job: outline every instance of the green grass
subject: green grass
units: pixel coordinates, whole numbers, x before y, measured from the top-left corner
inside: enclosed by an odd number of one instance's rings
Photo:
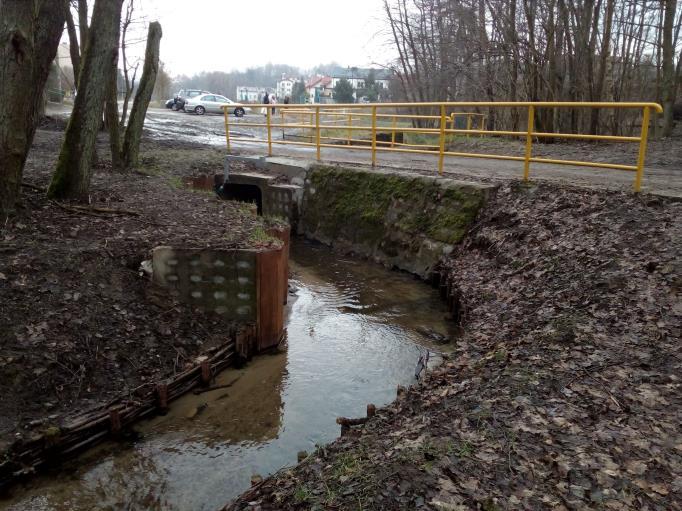
[[[250,243],[256,245],[263,245],[278,241],[276,238],[267,233],[263,227],[259,225],[250,233],[249,240]]]
[[[296,488],[294,495],[294,501],[300,504],[309,502],[312,496],[312,493],[309,488],[305,485],[301,485]]]
[[[176,176],[171,176],[169,177],[168,178],[168,182],[170,186],[176,189],[181,189],[186,187],[180,177]]]

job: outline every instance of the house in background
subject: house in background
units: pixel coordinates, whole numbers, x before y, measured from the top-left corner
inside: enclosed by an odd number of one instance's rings
[[[278,81],[276,85],[276,94],[278,102],[283,102],[284,98],[287,96],[291,97],[294,85],[296,81],[295,79],[286,77],[283,73],[281,80]]]
[[[332,77],[320,75],[315,75],[306,81],[305,86],[307,97],[307,103],[333,103],[333,94]]]
[[[374,72],[374,79],[377,86],[380,89],[388,90],[392,75],[391,71],[379,68],[373,69],[372,68],[342,67],[337,67],[332,70],[330,76],[332,80],[331,87],[333,88],[341,79],[345,79],[349,81],[353,88],[353,97],[357,100],[357,91],[365,89],[367,79],[370,74],[370,70]]]
[[[260,103],[262,100],[266,92],[270,94],[273,92],[273,88],[268,87],[240,86],[239,85],[236,89],[235,101],[242,102],[255,102]]]

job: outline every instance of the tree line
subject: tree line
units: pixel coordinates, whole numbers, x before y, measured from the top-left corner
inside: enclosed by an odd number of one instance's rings
[[[404,100],[415,101],[655,101],[663,104],[662,135],[672,134],[675,103],[682,73],[681,37],[682,11],[676,0],[384,0],[384,12],[388,36],[399,56],[393,65]],[[636,129],[637,117],[622,110],[584,109],[580,110],[538,109],[535,120],[538,130],[629,133]],[[524,121],[518,109],[488,111],[488,129],[518,129]]]
[[[158,74],[161,27],[157,22],[149,23],[143,69],[137,87],[134,82],[136,74],[126,65],[125,38],[135,7],[134,0],[95,0],[90,17],[88,0],[1,0],[0,5],[0,101],[4,108],[0,109],[0,219],[13,213],[20,192],[23,170],[39,120],[44,90],[64,27],[68,34],[77,93],[47,195],[53,199],[88,200],[89,190],[97,135],[104,124],[109,133],[113,169],[124,170],[137,165],[142,127]],[[125,98],[123,113],[119,112],[117,100],[119,49],[122,56],[124,79],[128,93]],[[128,105],[134,87],[136,91],[127,119]]]

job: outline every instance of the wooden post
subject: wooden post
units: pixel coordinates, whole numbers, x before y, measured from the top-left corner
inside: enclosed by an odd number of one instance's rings
[[[201,368],[201,382],[205,385],[210,385],[211,375],[210,361],[207,359],[202,361],[200,366]]]
[[[165,383],[157,384],[156,389],[158,402],[159,412],[163,414],[167,413],[168,407],[168,385]]]
[[[116,434],[120,433],[121,429],[122,429],[120,413],[118,409],[113,408],[109,410],[110,423],[111,429],[112,434],[116,435]]]

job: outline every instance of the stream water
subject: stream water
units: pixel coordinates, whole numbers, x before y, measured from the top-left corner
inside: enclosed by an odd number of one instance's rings
[[[216,510],[249,487],[252,474],[267,475],[296,462],[297,452],[334,440],[339,435],[338,416],[364,417],[367,402],[381,406],[395,399],[396,385],[414,383],[414,368],[420,352],[427,348],[443,351],[419,333],[425,326],[448,337],[455,336],[454,324],[446,318],[446,311],[435,290],[410,276],[350,258],[341,258],[325,247],[297,241],[292,244],[290,285],[293,289],[287,309],[288,342],[278,353],[260,356],[240,370],[230,369],[219,374],[217,384],[234,382],[230,388],[186,396],[173,403],[169,413],[137,425],[142,438],[132,443],[106,443],[67,463],[57,472],[37,477],[26,486],[17,488],[9,500],[0,501],[0,509],[21,510],[77,510],[111,509]],[[430,365],[438,364],[438,356],[432,356]]]

